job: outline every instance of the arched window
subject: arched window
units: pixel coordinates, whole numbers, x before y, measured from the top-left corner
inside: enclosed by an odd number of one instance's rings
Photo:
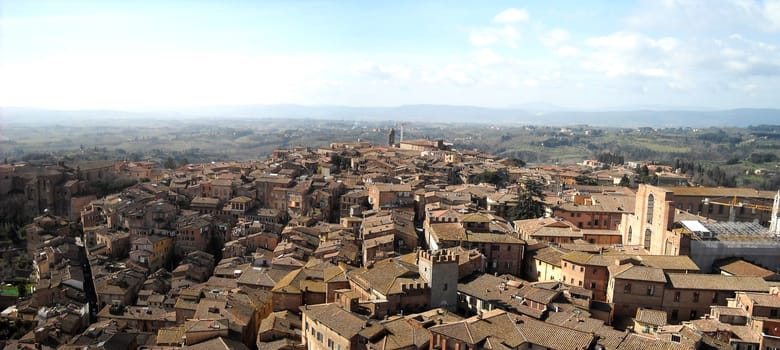
[[[646,250],[650,250],[652,233],[651,228],[650,230],[649,228],[645,230],[644,241],[644,247]]]
[[[647,206],[646,215],[648,224],[652,224],[653,220],[654,199],[654,195],[652,193],[648,195]]]
[[[625,244],[630,245],[632,240],[632,228],[630,225],[629,228],[627,236],[627,242],[626,240]]]

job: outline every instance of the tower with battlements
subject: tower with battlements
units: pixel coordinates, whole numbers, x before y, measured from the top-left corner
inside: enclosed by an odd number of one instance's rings
[[[445,249],[434,251],[419,251],[417,260],[420,276],[429,284],[431,291],[431,300],[430,304],[432,308],[441,307],[454,310],[457,304],[457,286],[459,274],[459,268],[458,264],[459,256],[453,252],[451,252]]]

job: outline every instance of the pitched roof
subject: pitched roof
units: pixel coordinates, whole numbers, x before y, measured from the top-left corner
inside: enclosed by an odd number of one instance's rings
[[[370,268],[366,267],[350,272],[348,275],[350,279],[361,285],[372,288],[385,296],[402,293],[402,285],[407,283],[422,284],[426,283],[424,279],[419,275],[418,267],[396,258],[389,258],[377,262]]]
[[[626,264],[618,266],[613,265],[609,267],[610,274],[612,278],[616,278],[630,280],[644,281],[664,283],[666,282],[666,277],[662,269],[629,264]]]
[[[635,333],[629,333],[616,349],[619,350],[690,350],[690,346],[687,344],[677,343],[666,341],[660,341],[658,338],[649,336],[642,335]]]
[[[638,322],[652,325],[657,326],[662,326],[667,324],[667,312],[660,310],[655,310],[642,308],[638,308],[635,320]]]
[[[508,348],[516,348],[524,344],[532,344],[551,349],[588,349],[595,339],[592,333],[588,333],[535,320],[529,317],[516,315],[500,310],[493,310],[480,316],[476,316],[460,322],[430,327],[430,331],[471,344],[497,349]]]
[[[694,274],[668,273],[669,283],[672,288],[683,289],[715,290],[734,291],[769,292],[769,285],[766,281],[759,277],[747,276],[749,277],[730,276],[711,274]]]
[[[328,304],[309,305],[301,307],[304,317],[322,324],[326,327],[347,339],[355,337],[363,328],[367,326],[368,321],[354,314],[343,309],[334,303],[326,303]]]
[[[247,346],[237,341],[222,337],[218,337],[193,345],[187,346],[181,349],[190,350],[250,350]]]
[[[553,247],[549,246],[544,248],[529,252],[533,257],[535,259],[557,267],[561,267],[561,260],[564,255],[570,251],[561,248]]]
[[[774,272],[740,259],[724,264],[719,267],[720,271],[736,276],[753,276],[765,278],[771,276],[775,274]]]

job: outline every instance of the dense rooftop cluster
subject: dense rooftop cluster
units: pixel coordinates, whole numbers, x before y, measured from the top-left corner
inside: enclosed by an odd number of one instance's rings
[[[190,164],[169,171],[146,161],[73,168],[63,165],[39,173],[19,169],[32,211],[45,212],[24,229],[33,264],[27,271],[34,286],[27,297],[5,299],[2,320],[27,328],[19,339],[6,341],[6,348],[57,349],[209,349],[326,350],[371,349],[716,349],[780,347],[780,310],[777,208],[780,194],[743,189],[686,188],[675,175],[659,187],[633,183],[633,170],[585,161],[582,165],[519,167],[517,162],[474,151],[454,151],[441,141],[414,140],[395,143],[392,137],[387,148],[360,142],[333,143],[327,148],[278,149],[268,159],[256,161]],[[139,180],[138,184],[100,198],[79,193],[80,178],[110,176]],[[530,180],[544,187],[545,217],[514,218]],[[590,176],[597,185],[577,185],[580,176]],[[75,190],[67,194],[57,191],[64,186]]]

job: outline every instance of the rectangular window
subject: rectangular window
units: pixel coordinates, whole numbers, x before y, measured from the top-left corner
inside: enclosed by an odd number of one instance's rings
[[[696,292],[693,292],[693,302],[699,302],[699,298],[700,294],[698,291],[694,291]],[[693,317],[692,318],[693,320]]]
[[[323,337],[321,332],[317,332],[317,341],[322,342]]]
[[[624,293],[630,293],[631,291],[631,285],[632,284],[628,283],[624,285]]]
[[[652,285],[647,287],[647,295],[649,296],[653,296],[654,294],[654,285],[653,287]]]
[[[597,288],[596,287],[596,283],[595,282],[591,282],[590,284],[590,288],[593,289]]]
[[[679,311],[677,309],[673,309],[671,313],[671,318],[673,321],[677,321],[679,316]]]
[[[679,302],[680,300],[681,294],[678,290],[678,292],[675,292],[674,297],[674,302]]]
[[[770,316],[773,317],[777,317],[778,315],[778,310],[776,309],[771,309],[770,312]]]

